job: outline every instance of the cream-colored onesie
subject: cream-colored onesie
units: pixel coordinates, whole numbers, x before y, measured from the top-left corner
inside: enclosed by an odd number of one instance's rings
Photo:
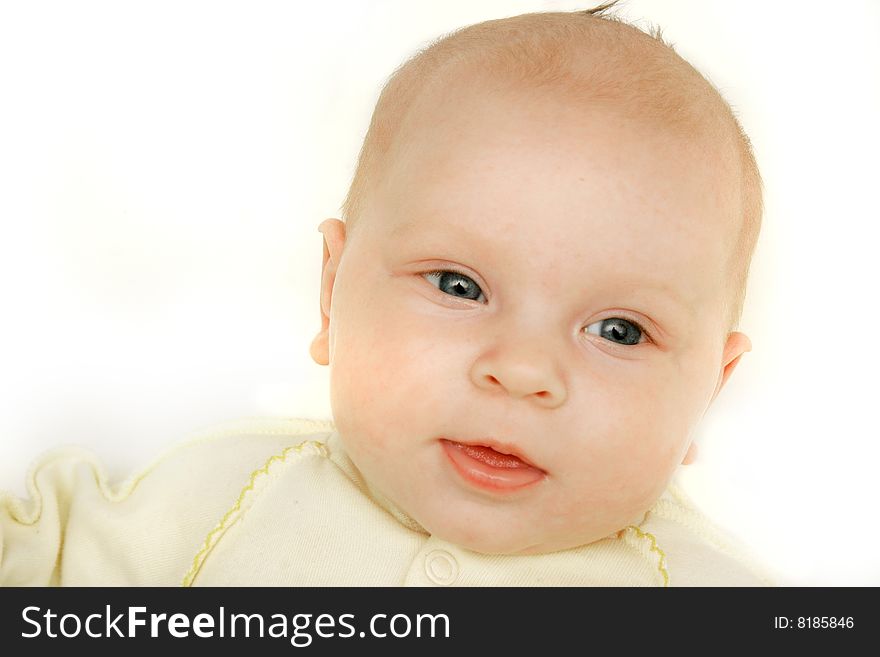
[[[284,419],[228,422],[169,451],[141,473],[113,487],[92,454],[76,449],[53,450],[36,462],[28,476],[29,501],[0,493],[0,585],[212,585],[547,586],[765,586],[777,583],[755,563],[744,547],[713,526],[673,484],[636,526],[630,526],[602,540],[565,551],[525,556],[484,555],[433,537],[365,482],[345,453],[332,421]]]

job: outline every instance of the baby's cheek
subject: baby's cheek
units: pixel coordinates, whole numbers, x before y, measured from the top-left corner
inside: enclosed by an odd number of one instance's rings
[[[607,437],[601,444],[601,449],[594,449],[580,471],[581,491],[587,497],[585,501],[594,507],[594,513],[601,515],[607,510],[607,521],[613,521],[622,517],[629,518],[641,510],[646,510],[656,498],[670,470],[674,469],[674,449],[651,422],[640,422],[626,426],[626,430]]]
[[[626,525],[631,514],[620,506],[626,502],[618,495],[607,496],[592,482],[581,482],[581,486],[558,492],[550,505],[540,510],[539,517],[534,519],[536,526],[542,527],[542,534],[549,540],[565,543],[594,541]]]

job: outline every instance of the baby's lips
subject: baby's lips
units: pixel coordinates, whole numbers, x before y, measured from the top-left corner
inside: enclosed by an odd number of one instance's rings
[[[441,439],[440,442],[454,468],[462,478],[474,486],[497,493],[510,493],[538,483],[546,477],[545,472],[515,455],[502,453],[486,445],[466,444],[448,439]]]
[[[531,468],[542,472],[546,472],[536,465],[514,446],[489,438],[481,440],[459,440],[449,437],[444,437],[440,439],[447,441],[471,457],[495,468],[504,469]]]

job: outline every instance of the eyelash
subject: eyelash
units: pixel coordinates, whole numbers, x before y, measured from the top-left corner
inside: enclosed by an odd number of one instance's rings
[[[440,276],[446,273],[454,274],[471,280],[479,289],[479,285],[468,275],[454,269],[434,269],[420,274],[423,278],[431,275]],[[651,336],[640,323],[630,318],[629,317],[608,317],[598,321],[604,321],[612,319],[622,319],[636,327],[643,336],[649,341],[651,341]],[[611,344],[615,344],[619,346],[638,346],[639,342],[635,345],[624,345],[608,340]],[[438,286],[434,288],[443,293]]]

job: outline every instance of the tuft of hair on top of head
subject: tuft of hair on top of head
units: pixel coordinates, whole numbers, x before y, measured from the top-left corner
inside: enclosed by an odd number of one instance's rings
[[[739,174],[741,221],[738,233],[730,245],[727,269],[730,288],[725,320],[728,332],[735,330],[741,318],[750,264],[760,230],[763,212],[763,185],[750,141],[734,111],[715,86],[675,51],[673,44],[664,40],[660,26],[651,26],[647,32],[612,13],[621,7],[621,0],[611,0],[589,9],[527,13],[468,25],[434,39],[398,66],[385,81],[366,132],[346,197],[339,208],[349,236],[364,217],[370,215],[372,194],[393,151],[409,112],[421,95],[454,84],[463,84],[465,72],[484,84],[479,88],[551,91],[575,102],[611,103],[619,114],[650,121],[693,139],[708,138],[734,153]]]
[[[580,13],[590,15],[596,15],[601,14],[606,11],[618,4],[619,0],[611,0],[610,2],[606,2],[589,9],[581,10],[577,10],[572,13]]]
[[[609,10],[617,8],[617,5],[624,0],[612,0],[609,2],[603,3],[591,9],[579,10],[574,11],[571,13],[579,13],[591,16],[598,16],[604,20],[625,23],[627,22],[612,13],[606,14]],[[667,47],[674,50],[674,44],[665,40],[662,34],[662,28],[657,25],[649,25],[647,34]]]

